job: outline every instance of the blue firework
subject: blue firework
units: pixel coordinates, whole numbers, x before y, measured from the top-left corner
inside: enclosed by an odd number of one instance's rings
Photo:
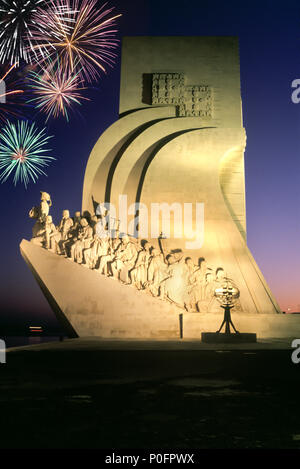
[[[35,183],[40,175],[46,175],[43,169],[48,166],[49,162],[55,158],[48,155],[51,150],[47,147],[49,139],[53,136],[46,136],[46,129],[39,130],[34,123],[30,124],[26,121],[18,121],[17,124],[8,123],[2,130],[0,134],[0,180],[3,184],[11,175],[14,175],[13,181],[15,185],[20,181],[26,186],[31,180]]]

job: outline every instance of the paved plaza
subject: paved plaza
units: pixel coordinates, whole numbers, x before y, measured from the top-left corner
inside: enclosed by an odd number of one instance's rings
[[[0,448],[116,448],[120,449],[133,448],[149,449],[154,448],[300,448],[300,413],[299,402],[300,366],[291,361],[291,340],[267,340],[245,345],[216,345],[182,341],[130,341],[90,339],[73,339],[63,341],[8,349],[6,363],[1,365],[0,399],[2,420],[5,430],[1,432]]]

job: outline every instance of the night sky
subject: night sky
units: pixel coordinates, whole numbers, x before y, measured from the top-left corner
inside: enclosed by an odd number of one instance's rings
[[[271,289],[283,310],[300,311],[300,225],[299,218],[300,195],[299,185],[300,163],[300,106],[291,102],[291,82],[300,76],[300,1],[275,2],[271,1],[221,1],[205,2],[190,0],[186,2],[166,0],[116,0],[109,2],[123,15],[119,22],[119,36],[158,35],[238,36],[240,44],[241,91],[242,95],[244,125],[247,135],[247,144],[245,158],[248,244]],[[39,204],[41,190],[51,193],[53,205],[51,211],[55,224],[60,221],[62,209],[69,209],[72,214],[81,208],[82,189],[85,168],[92,148],[104,130],[118,118],[120,63],[119,59],[114,68],[104,74],[96,87],[87,94],[92,100],[79,107],[80,115],[74,114],[68,123],[62,118],[48,122],[48,133],[55,136],[51,141],[52,155],[57,158],[47,169],[48,177],[40,177],[36,184],[30,183],[27,189],[20,183],[15,187],[11,179],[0,186],[1,202],[1,269],[0,273],[1,307],[0,324],[40,324],[53,326],[56,322],[54,315],[20,254],[19,244],[23,238],[30,239],[33,222],[27,216],[32,206]],[[41,126],[45,125],[44,116],[28,115]]]

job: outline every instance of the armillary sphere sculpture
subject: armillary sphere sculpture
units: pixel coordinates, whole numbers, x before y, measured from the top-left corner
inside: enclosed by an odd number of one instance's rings
[[[225,324],[225,334],[231,334],[230,325],[236,333],[240,333],[236,329],[232,321],[231,316],[231,310],[234,306],[240,295],[240,291],[230,280],[226,280],[221,287],[216,288],[214,294],[215,298],[219,301],[220,305],[224,310],[224,318],[222,323],[217,333],[221,332],[221,330]]]

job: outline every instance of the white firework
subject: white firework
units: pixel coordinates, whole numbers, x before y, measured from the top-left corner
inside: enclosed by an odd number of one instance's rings
[[[0,63],[10,62],[11,65],[19,63],[21,59],[30,64],[38,60],[37,50],[33,39],[32,28],[39,29],[39,25],[36,23],[34,15],[39,11],[46,15],[54,8],[59,20],[63,20],[65,15],[70,13],[65,6],[57,8],[52,0],[0,0]]]

